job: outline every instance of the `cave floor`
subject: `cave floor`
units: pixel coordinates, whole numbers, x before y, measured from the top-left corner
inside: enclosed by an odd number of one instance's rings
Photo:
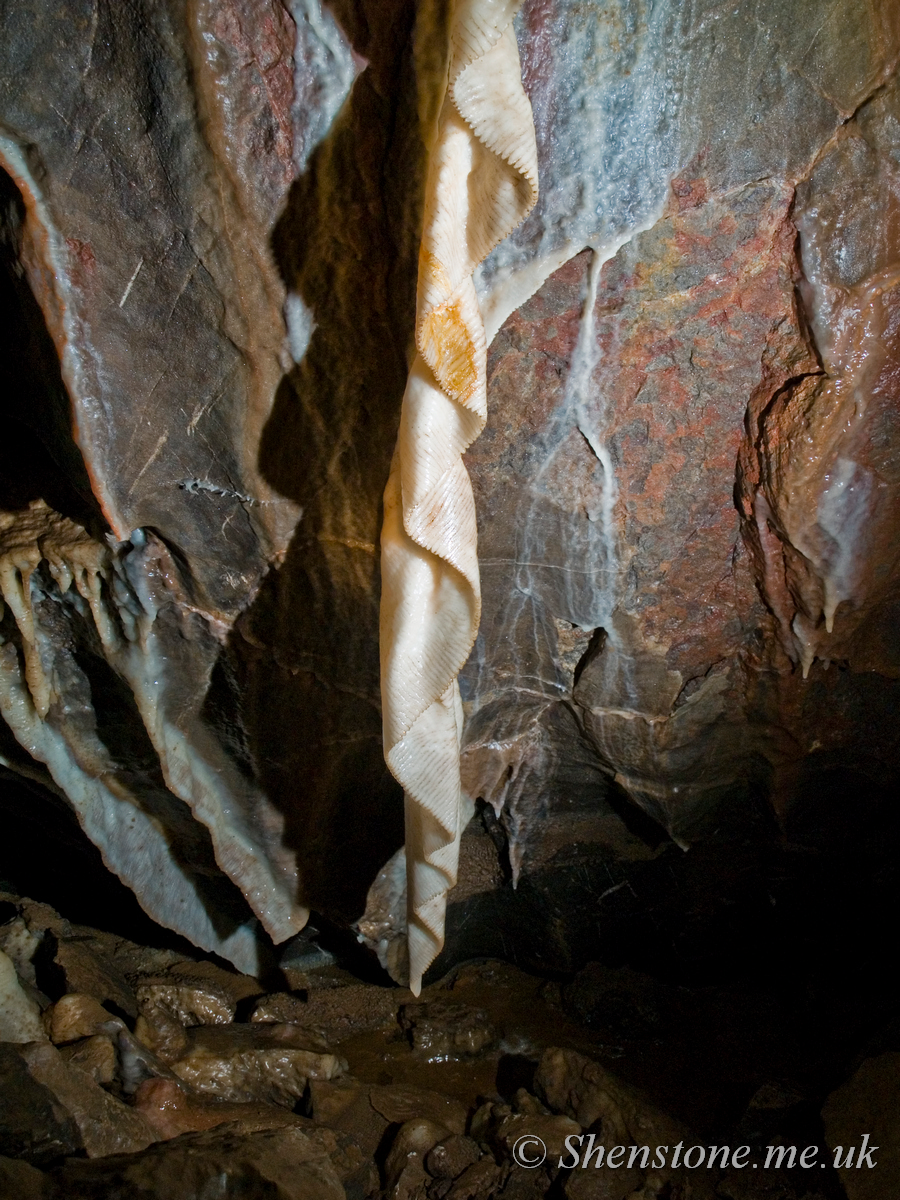
[[[894,994],[869,961],[850,971],[839,961],[818,972],[773,969],[767,978],[685,986],[624,966],[593,962],[569,978],[544,979],[498,959],[460,963],[416,997],[381,976],[372,961],[351,953],[342,959],[305,934],[257,980],[162,934],[157,946],[67,920],[47,905],[5,893],[0,900],[0,944],[16,967],[20,986],[50,1038],[44,1046],[13,1035],[4,1050],[24,1055],[33,1079],[50,1090],[75,1121],[53,1137],[20,1130],[38,1118],[25,1098],[14,1121],[17,1089],[6,1080],[0,1151],[4,1163],[28,1163],[37,1197],[117,1195],[114,1170],[156,1170],[183,1146],[221,1168],[224,1130],[244,1155],[287,1122],[294,1136],[344,1138],[338,1167],[332,1143],[329,1160],[346,1195],[445,1199],[465,1176],[472,1197],[551,1195],[577,1200],[586,1192],[565,1169],[525,1173],[511,1161],[511,1128],[542,1120],[559,1133],[572,1126],[575,1101],[555,1101],[547,1063],[559,1050],[566,1064],[594,1064],[618,1113],[641,1111],[643,1127],[669,1122],[702,1144],[816,1146],[827,1156],[822,1105],[864,1059],[896,1051],[900,1026]],[[673,1199],[695,1195],[743,1200],[839,1200],[847,1194],[830,1164],[813,1181],[798,1167],[739,1176],[733,1171],[688,1181],[648,1176],[639,1195]],[[58,1071],[86,1073],[108,1106],[109,1138],[93,1145],[82,1127],[81,1103],[48,1074],[47,1055],[59,1055]],[[439,1136],[454,1138],[459,1178],[427,1157]],[[611,1134],[618,1119],[607,1114],[583,1127],[586,1133]],[[201,1190],[166,1193],[148,1185],[148,1195],[206,1196]],[[599,1200],[625,1200],[607,1180]],[[145,1131],[142,1143],[128,1124],[137,1114]],[[397,1159],[417,1161],[415,1181]],[[76,1008],[80,1015],[70,1028],[63,1016]]]

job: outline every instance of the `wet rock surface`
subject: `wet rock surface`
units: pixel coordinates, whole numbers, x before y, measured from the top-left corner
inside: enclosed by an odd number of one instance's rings
[[[400,1013],[401,1026],[406,1031],[415,1052],[429,1059],[452,1058],[476,1054],[496,1041],[497,1034],[484,1011],[449,1002],[436,1001],[426,1004],[410,1004],[403,1007]]]
[[[538,136],[542,196],[533,214],[486,262],[477,282],[490,331],[488,429],[466,456],[477,503],[484,606],[480,637],[464,670],[466,788],[477,804],[448,911],[447,949],[420,1000],[388,987],[354,941],[370,887],[402,842],[402,797],[382,764],[377,644],[381,499],[396,434],[414,307],[422,163],[416,74],[428,69],[415,28],[437,10],[405,0],[105,4],[0,0],[0,357],[6,404],[0,450],[0,838],[0,895],[1,1185],[20,1197],[165,1191],[180,1174],[200,1193],[222,1171],[249,1194],[296,1186],[432,1200],[535,1196],[687,1198],[700,1178],[515,1167],[516,1137],[688,1129],[703,1142],[846,1144],[886,1117],[865,1104],[891,1092],[897,996],[876,915],[900,905],[898,554],[900,312],[898,28],[894,0],[652,4],[527,0],[515,26]],[[779,1171],[764,1176],[730,1169],[713,1181],[721,1200],[873,1200],[887,1174]],[[387,870],[374,924],[395,942],[404,936],[405,897]],[[325,935],[273,950],[296,935],[311,907]],[[289,1164],[322,1163],[334,1169],[291,1182]]]
[[[345,1192],[325,1152],[300,1130],[288,1129],[246,1135],[225,1130],[206,1134],[186,1134],[160,1148],[151,1148],[140,1155],[116,1156],[88,1164],[70,1161],[53,1174],[58,1195],[88,1198],[134,1195],[160,1198],[177,1195],[188,1200],[202,1200],[214,1186],[221,1197],[254,1200],[275,1195],[294,1200],[341,1200]]]
[[[490,959],[458,967],[414,1000],[403,988],[365,981],[344,966],[329,963],[307,972],[304,993],[273,989],[211,961],[69,925],[67,933],[90,943],[102,969],[94,974],[97,997],[71,993],[45,1003],[45,1024],[75,1038],[0,1046],[0,1194],[26,1198],[210,1195],[340,1197],[350,1200],[501,1200],[562,1196],[575,1200],[689,1200],[853,1200],[831,1165],[833,1145],[859,1141],[857,1125],[891,1145],[895,1060],[889,1015],[835,1013],[843,1032],[804,1041],[797,1036],[803,1015],[754,990],[679,987],[649,974],[594,963],[569,979],[550,981]],[[229,1023],[196,1024],[196,1007],[180,1009],[189,1054],[168,1065],[138,1040],[142,1019],[110,1015],[98,1033],[107,977],[117,969],[137,997],[149,996],[162,979],[215,986],[217,996],[243,994]],[[794,1162],[765,1169],[653,1169],[655,1148],[680,1144],[696,1156],[714,1146],[746,1146],[750,1162],[764,1163],[769,1147],[815,1147],[826,1167],[815,1180]],[[421,1017],[430,1031],[491,1030],[477,1047],[468,1036],[452,1053],[422,1053],[408,1034]],[[574,1167],[573,1151],[647,1146],[636,1158]],[[858,1032],[879,1025],[879,1050],[857,1069]],[[260,1006],[283,1010],[288,996],[295,1023],[253,1021]],[[39,939],[20,968],[42,982]],[[334,1035],[313,1031],[326,995]],[[64,921],[44,905],[40,920],[64,931]],[[865,1200],[888,1200],[884,1189],[857,1192]],[[34,912],[32,902],[15,898],[16,910]],[[359,1001],[368,994],[377,1022]],[[540,1146],[543,1162],[528,1167]],[[864,1180],[880,1187],[880,1172]]]
[[[342,1072],[342,1061],[329,1051],[322,1040],[295,1026],[254,1024],[247,1026],[212,1027],[193,1029],[188,1032],[186,1051],[172,1065],[173,1072],[197,1091],[236,1101],[266,1100],[291,1107],[301,1099],[310,1079],[330,1079]]]
[[[361,918],[369,886],[402,840],[402,799],[381,763],[377,639],[380,502],[395,437],[413,311],[423,148],[418,128],[414,10],[408,0],[328,10],[319,5],[139,6],[117,17],[75,0],[55,10],[32,0],[2,8],[4,334],[13,405],[0,500],[4,810],[23,845],[46,823],[61,871],[97,867],[84,835],[153,919],[254,973],[313,909],[345,929]],[[577,970],[620,921],[608,889],[635,877],[665,838],[696,845],[761,802],[786,826],[799,811],[830,826],[849,789],[880,810],[896,783],[896,378],[897,38],[890,0],[823,15],[817,2],[795,6],[790,20],[769,0],[733,10],[533,2],[516,19],[524,77],[535,115],[542,187],[538,208],[487,261],[477,281],[491,333],[488,429],[466,456],[479,512],[484,611],[479,640],[464,671],[466,787],[494,823],[467,836],[443,971],[466,954],[502,955],[541,969]],[[91,956],[63,935],[55,961],[81,992]],[[111,977],[107,1000],[132,1017],[136,1001]],[[28,850],[29,868],[55,876],[43,853]],[[403,926],[401,897],[387,925]]]

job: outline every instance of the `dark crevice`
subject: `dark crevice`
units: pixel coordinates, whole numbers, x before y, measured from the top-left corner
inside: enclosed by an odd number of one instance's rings
[[[91,491],[87,470],[73,436],[71,404],[61,374],[58,356],[41,310],[27,280],[21,261],[25,205],[11,178],[0,169],[0,392],[3,396],[4,437],[0,442],[0,509],[18,511],[40,498],[52,508],[101,537],[107,526]]]
[[[4,832],[0,844],[0,887],[51,905],[71,921],[90,925],[154,946],[171,946],[196,955],[196,949],[185,939],[157,924],[143,911],[131,890],[106,868],[99,850],[83,833],[71,808],[50,790],[0,766],[0,824]]]
[[[573,687],[577,686],[584,671],[602,652],[608,639],[608,633],[604,628],[598,627],[591,635],[586,650],[576,665],[573,678]]]
[[[497,860],[504,884],[508,883],[512,877],[510,861],[509,840],[507,832],[503,824],[497,817],[492,805],[480,798],[476,803],[478,813],[484,828],[494,845],[497,855]],[[510,774],[513,769],[509,767]]]

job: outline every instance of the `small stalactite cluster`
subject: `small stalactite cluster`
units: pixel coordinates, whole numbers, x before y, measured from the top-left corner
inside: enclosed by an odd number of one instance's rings
[[[185,711],[184,698],[173,697],[167,665],[171,618],[183,625],[183,645],[200,640],[187,625],[201,619],[179,593],[178,571],[165,545],[150,532],[136,531],[128,543],[108,545],[36,499],[25,512],[0,514],[0,588],[9,617],[0,624],[0,712],[22,748],[47,770],[51,784],[67,796],[88,836],[99,846],[110,869],[132,888],[151,917],[249,971],[257,966],[257,918],[277,941],[300,929],[307,915],[294,901],[296,883],[286,862],[277,861],[275,825],[267,830],[263,798],[244,794],[220,748]],[[158,783],[119,763],[101,735],[92,684],[73,648],[79,640],[88,643],[130,695],[162,772]],[[204,862],[203,826],[208,832],[217,865],[245,895],[249,910],[235,894],[230,920],[217,911],[223,900],[209,893],[210,861]]]

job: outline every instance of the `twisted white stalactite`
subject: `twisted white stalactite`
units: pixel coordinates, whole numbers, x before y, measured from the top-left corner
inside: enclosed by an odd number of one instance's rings
[[[512,21],[521,0],[458,0],[451,15],[449,76],[427,174],[416,313],[416,356],[404,395],[397,447],[385,494],[382,545],[381,666],[386,762],[405,791],[409,983],[417,995],[423,974],[442,947],[447,892],[455,883],[459,848],[461,792],[459,761],[462,713],[457,677],[474,643],[481,614],[474,501],[462,454],[481,432],[486,420],[486,337],[472,276],[477,266],[525,217],[537,199],[536,143],[531,108],[523,89]]]

